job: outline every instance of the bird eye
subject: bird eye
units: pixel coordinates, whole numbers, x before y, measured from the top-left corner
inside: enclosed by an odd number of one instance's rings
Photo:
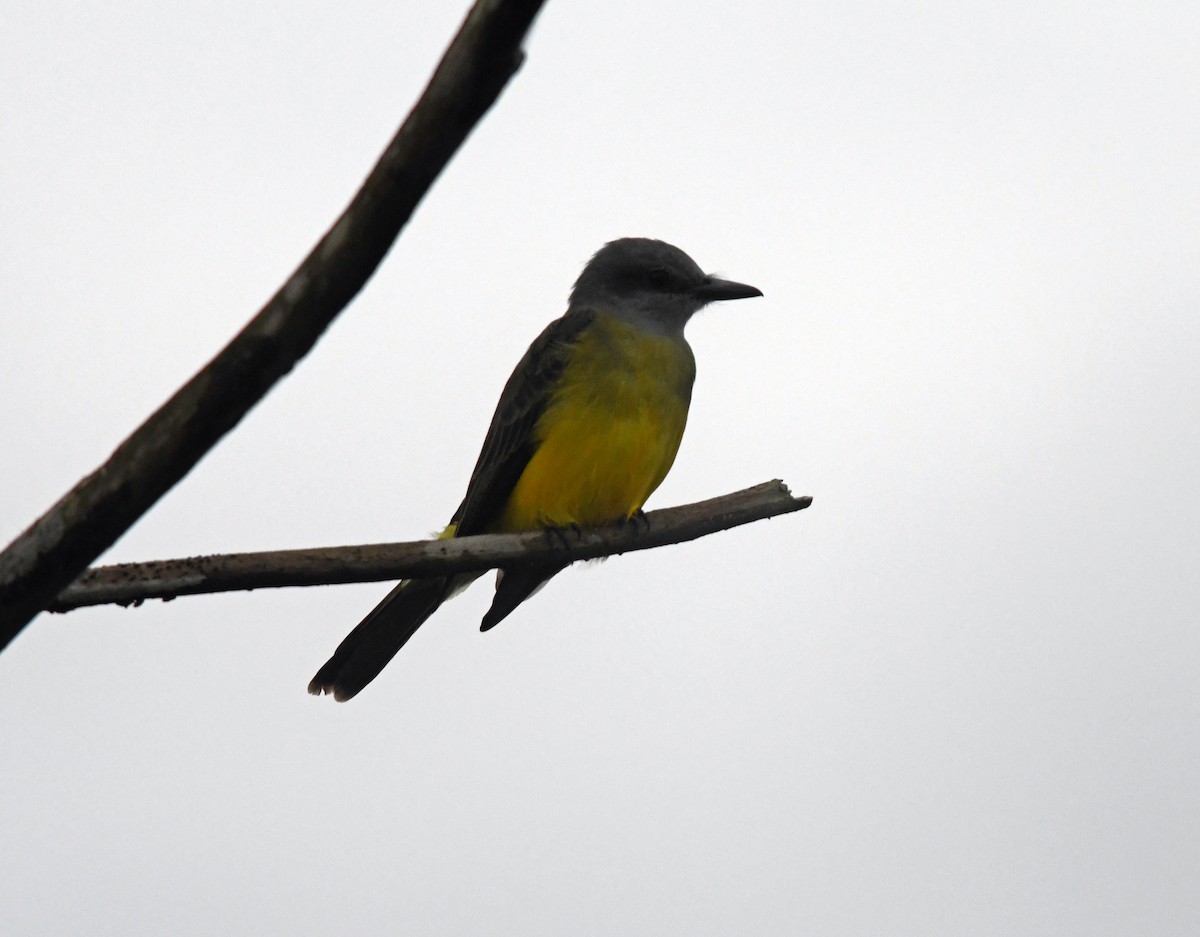
[[[668,290],[672,284],[672,279],[668,270],[664,267],[655,267],[650,269],[648,275],[649,283],[654,289],[664,291]]]

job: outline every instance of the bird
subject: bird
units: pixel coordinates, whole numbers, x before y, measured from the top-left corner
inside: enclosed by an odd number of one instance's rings
[[[585,265],[570,293],[567,311],[544,329],[521,358],[504,387],[462,501],[441,537],[547,529],[552,531],[640,519],[644,503],[665,478],[676,457],[685,428],[696,370],[684,329],[693,315],[709,303],[763,296],[758,288],[705,273],[686,252],[661,240],[628,236],[606,243]],[[308,692],[348,701],[370,683],[436,609],[484,573],[475,572],[403,580],[352,630],[309,684]],[[480,623],[482,632],[493,628],[569,562],[499,570],[492,604]]]

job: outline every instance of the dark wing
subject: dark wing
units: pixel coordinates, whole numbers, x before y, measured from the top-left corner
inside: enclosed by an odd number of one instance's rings
[[[567,362],[571,346],[594,319],[591,310],[577,310],[551,322],[532,344],[515,368],[502,393],[470,480],[465,498],[453,516],[457,536],[463,536],[485,532],[501,511],[534,451],[533,431]]]

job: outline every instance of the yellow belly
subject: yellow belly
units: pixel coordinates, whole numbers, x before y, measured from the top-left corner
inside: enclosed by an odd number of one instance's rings
[[[598,320],[578,341],[571,360],[534,431],[536,450],[514,488],[496,530],[521,530],[542,526],[595,525],[634,515],[663,480],[672,465],[685,428],[695,364],[688,346],[680,339],[648,334],[616,320]]]

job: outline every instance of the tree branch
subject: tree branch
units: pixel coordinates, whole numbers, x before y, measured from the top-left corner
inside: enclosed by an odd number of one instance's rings
[[[366,283],[429,187],[523,61],[522,42],[543,0],[478,0],[446,52],[425,91],[347,209],[275,295],[233,341],[128,438],[101,467],[79,483],[0,554],[0,650],[7,646],[23,627],[193,467],[314,344],[333,319]]]
[[[57,612],[98,604],[138,604],[147,599],[272,587],[321,585],[386,580],[445,574],[557,560],[587,559],[684,542],[739,525],[807,508],[812,498],[792,496],[782,481],[774,480],[731,494],[688,505],[656,511],[645,515],[645,521],[572,531],[538,531],[402,543],[223,555],[116,565],[91,569],[66,589],[48,609]]]

